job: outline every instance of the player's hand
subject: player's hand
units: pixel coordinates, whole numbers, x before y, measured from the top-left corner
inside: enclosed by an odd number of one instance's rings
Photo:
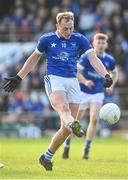
[[[113,81],[109,74],[106,74],[105,76],[105,80],[104,87],[107,88],[108,88],[112,85]]]
[[[86,86],[90,89],[92,89],[95,85],[95,83],[91,80],[86,80],[85,85]]]
[[[111,87],[105,89],[105,94],[107,95],[111,95],[113,92],[113,88]]]
[[[22,79],[17,75],[13,77],[11,77],[5,78],[6,82],[4,85],[3,90],[4,88],[5,92],[13,92],[21,82]]]

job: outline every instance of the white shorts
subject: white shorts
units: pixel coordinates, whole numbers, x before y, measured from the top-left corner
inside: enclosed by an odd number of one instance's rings
[[[89,108],[90,103],[97,103],[101,105],[103,104],[104,97],[104,93],[89,94],[84,92],[81,92],[81,103],[79,108],[80,110],[84,110],[88,108]]]
[[[53,92],[56,91],[62,91],[66,92],[67,96],[68,103],[73,103],[80,104],[81,97],[81,93],[79,83],[77,79],[78,78],[69,78],[63,77],[52,75],[48,75],[44,77],[45,89],[48,96]]]

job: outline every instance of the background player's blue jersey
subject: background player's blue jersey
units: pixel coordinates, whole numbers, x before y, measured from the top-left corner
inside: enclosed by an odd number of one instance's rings
[[[85,52],[85,54],[86,54],[93,50],[93,49],[86,37],[79,33],[73,33],[70,38],[71,39],[65,39],[58,36],[57,32],[52,32],[54,33],[49,33],[42,36],[41,37],[36,48],[36,51],[40,54],[45,53],[46,61],[46,70],[48,75],[55,75],[65,77],[76,77],[77,69],[76,65],[79,58],[80,51]]]
[[[81,89],[82,91],[87,93],[92,94],[103,92],[104,92],[104,79],[101,75],[97,73],[90,63],[86,56],[84,54],[82,55],[81,56],[79,60],[78,65],[82,66],[83,70],[83,75],[86,79],[91,80],[95,83],[95,86],[91,89],[90,89],[86,86],[84,84],[80,84]],[[108,71],[113,71],[115,69],[116,63],[115,59],[110,55],[106,53],[104,53],[103,57],[99,57],[99,58],[104,65]]]

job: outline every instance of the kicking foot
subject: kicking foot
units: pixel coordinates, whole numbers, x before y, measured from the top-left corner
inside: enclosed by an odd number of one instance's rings
[[[69,148],[68,147],[64,147],[64,151],[62,155],[63,160],[64,159],[68,159],[69,157]]]
[[[81,127],[80,123],[78,121],[74,121],[72,124],[72,130],[74,134],[78,137],[81,137],[86,134],[85,133],[84,131]]]
[[[51,161],[47,161],[44,156],[44,153],[39,159],[40,164],[44,167],[46,171],[52,171],[52,169],[53,163]]]

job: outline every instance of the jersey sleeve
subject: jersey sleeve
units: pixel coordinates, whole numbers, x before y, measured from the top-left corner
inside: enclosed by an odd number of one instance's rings
[[[83,70],[84,69],[86,68],[87,63],[87,59],[85,54],[82,54],[79,59],[78,64],[77,62],[77,67]]]
[[[110,62],[109,70],[112,71],[116,68],[116,61],[113,57]]]
[[[83,50],[86,56],[89,52],[94,51],[94,49],[93,48],[89,41],[85,36],[81,35],[80,39],[81,41],[81,45]]]
[[[46,49],[47,41],[47,39],[45,35],[41,36],[38,42],[35,50],[38,54],[42,54]]]

